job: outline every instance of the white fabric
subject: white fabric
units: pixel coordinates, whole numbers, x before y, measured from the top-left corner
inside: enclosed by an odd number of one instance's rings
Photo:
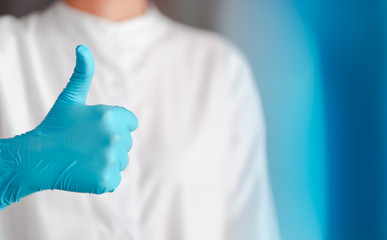
[[[143,16],[117,23],[111,22],[71,8],[63,3],[56,3],[47,10],[18,19],[8,16],[0,18],[0,138],[10,137],[32,129],[42,120],[69,79],[75,64],[75,47],[79,44],[87,44],[91,49],[95,59],[96,71],[88,98],[88,104],[121,105],[133,111],[139,118],[139,129],[133,133],[134,145],[129,155],[131,164],[123,174],[122,183],[114,193],[99,196],[56,191],[40,192],[27,197],[0,212],[0,239],[73,240],[122,240],[240,240],[275,239],[279,238],[268,175],[265,151],[265,132],[262,109],[250,70],[245,60],[229,43],[213,33],[194,29],[169,20],[153,6]]]

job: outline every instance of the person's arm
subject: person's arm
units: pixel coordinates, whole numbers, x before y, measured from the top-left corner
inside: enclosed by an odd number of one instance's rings
[[[266,151],[266,137],[263,111],[257,88],[248,64],[243,57],[236,52],[231,58],[227,72],[231,80],[228,82],[230,99],[229,106],[229,114],[230,128],[232,132],[229,145],[230,153],[227,176],[228,182],[227,228],[227,232],[225,235],[227,240],[275,240],[280,239],[268,171]]]
[[[137,128],[138,123],[134,114],[122,107],[101,105],[91,106],[84,105],[94,72],[94,62],[90,50],[85,45],[79,45],[76,50],[77,58],[74,72],[70,80],[41,124],[31,131],[8,139],[0,139],[0,208],[4,208],[25,196],[42,190],[55,189],[69,191],[100,194],[113,191],[119,185],[121,178],[120,172],[126,168],[129,162],[127,153],[132,145],[131,132]]]

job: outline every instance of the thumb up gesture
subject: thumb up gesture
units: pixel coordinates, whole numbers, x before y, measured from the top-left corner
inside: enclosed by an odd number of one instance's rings
[[[77,192],[100,194],[115,191],[121,180],[121,173],[128,165],[129,160],[127,153],[131,148],[132,144],[131,132],[137,128],[138,124],[136,116],[124,107],[100,105],[91,106],[85,105],[86,99],[94,72],[94,62],[90,49],[84,45],[79,45],[76,50],[76,66],[70,80],[41,124],[31,131],[13,138],[5,139],[0,139],[0,209],[5,207],[25,196],[41,190],[54,189]]]

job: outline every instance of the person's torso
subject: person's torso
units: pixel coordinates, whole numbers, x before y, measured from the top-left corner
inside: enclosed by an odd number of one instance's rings
[[[0,213],[0,239],[32,239],[47,240],[74,239],[199,240],[216,240],[222,238],[224,198],[224,161],[227,157],[228,123],[225,119],[227,97],[222,83],[221,60],[221,49],[225,46],[219,46],[215,37],[210,34],[195,31],[172,22],[159,15],[152,20],[147,16],[135,20],[134,26],[109,27],[110,22],[84,34],[81,27],[73,25],[77,20],[67,22],[54,19],[58,6],[50,10],[42,15],[34,15],[10,24],[10,34],[5,38],[6,47],[1,48],[0,65],[0,137],[9,137],[33,129],[44,117],[67,82],[75,65],[75,47],[79,44],[86,44],[91,48],[95,61],[96,70],[88,97],[87,103],[125,106],[136,114],[139,121],[139,127],[133,134],[134,146],[129,154],[130,162],[128,169],[123,172],[121,184],[114,193],[99,196],[56,191],[45,191],[28,196]],[[154,31],[149,31],[149,25],[153,25]]]

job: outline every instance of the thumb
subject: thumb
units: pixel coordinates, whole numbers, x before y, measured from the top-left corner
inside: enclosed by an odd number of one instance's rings
[[[91,82],[94,72],[94,62],[92,54],[89,48],[85,45],[78,45],[76,49],[76,65],[73,73],[66,87],[59,96],[56,103],[65,104],[85,104],[87,95],[90,87]]]

